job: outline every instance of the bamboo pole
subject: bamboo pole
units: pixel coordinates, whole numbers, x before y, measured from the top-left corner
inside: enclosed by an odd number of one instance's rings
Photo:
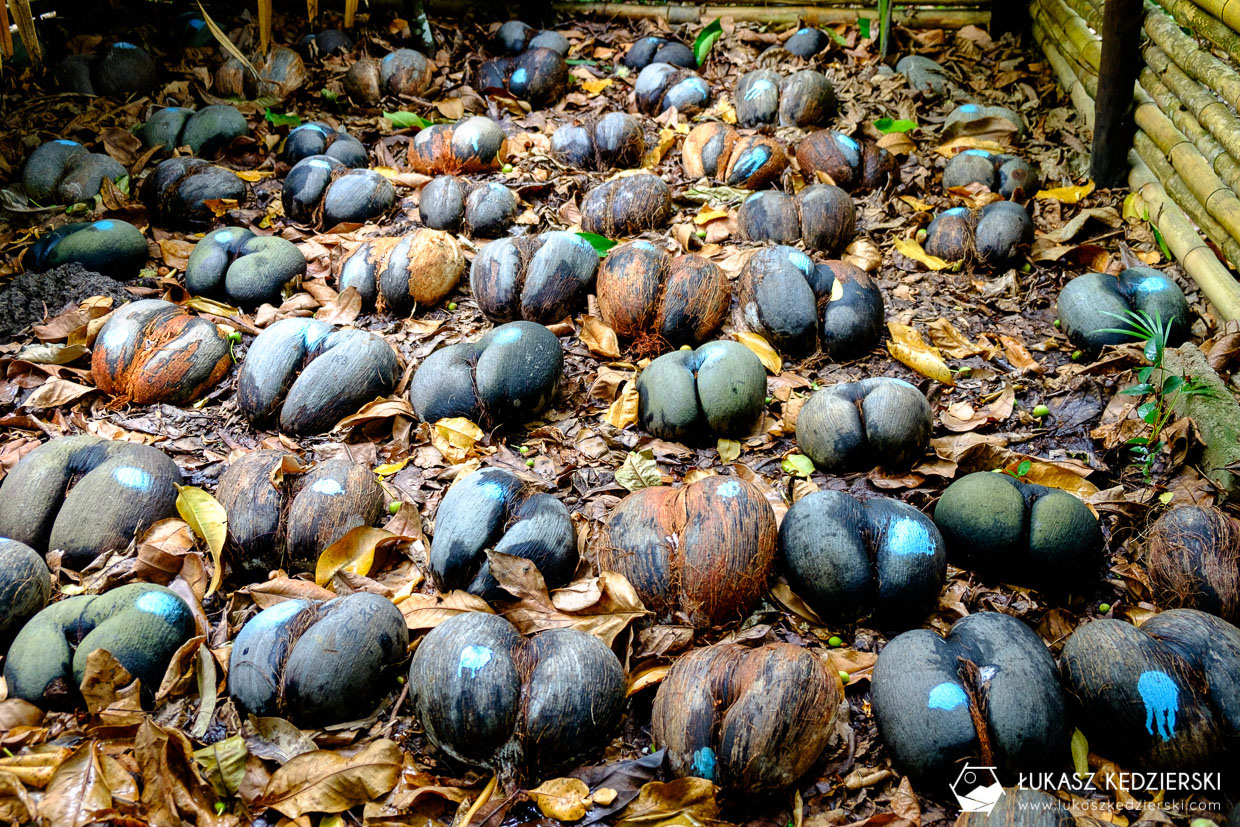
[[[1081,17],[1092,30],[1096,32],[1102,31],[1103,27],[1103,11],[1088,0],[1065,0],[1065,2],[1072,11]]]
[[[33,14],[30,5],[30,0],[8,0],[12,13],[33,68],[36,73],[42,72],[43,50],[36,31]]]
[[[1157,45],[1149,44],[1143,53],[1149,68],[1176,96],[1188,109],[1198,121],[1228,153],[1235,160],[1240,162],[1240,118],[1211,91],[1187,75]]]
[[[1206,38],[1229,55],[1233,61],[1240,63],[1240,34],[1206,11],[1188,0],[1158,0],[1159,5],[1171,13],[1177,22],[1193,29],[1197,36]],[[1232,6],[1240,8],[1240,3],[1233,1]]]
[[[1231,239],[1224,228],[1213,219],[1183,179],[1174,169],[1146,133],[1139,130],[1134,137],[1134,147],[1140,157],[1147,164],[1167,193],[1198,227],[1204,235],[1232,261],[1240,260],[1240,244]]]
[[[1140,77],[1141,85],[1161,111],[1168,116],[1179,130],[1196,145],[1218,175],[1234,191],[1240,193],[1240,165],[1198,121],[1178,97],[1147,67],[1142,70]]]
[[[1151,6],[1153,10],[1145,17],[1145,29],[1153,41],[1188,75],[1219,94],[1234,110],[1240,110],[1240,75],[1220,60],[1197,46],[1195,42],[1181,31],[1170,16]]]
[[[1175,126],[1169,118],[1140,90],[1141,101],[1136,112],[1136,122],[1169,160],[1174,168],[1211,217],[1221,225],[1233,239],[1240,239],[1240,198],[1220,179],[1204,156]]]
[[[712,5],[644,5],[633,3],[585,2],[555,2],[552,8],[559,13],[633,19],[653,18],[665,20],[670,23],[688,23],[728,16],[738,21],[794,24],[799,21],[811,26],[850,24],[861,18],[878,19],[878,9],[871,7],[772,6],[768,7]],[[956,29],[971,25],[986,26],[990,19],[990,10],[948,9],[905,7],[895,11],[894,20],[896,24],[910,28],[933,28]]]
[[[1092,132],[1094,125],[1094,100],[1069,63],[1055,46],[1041,25],[1035,21],[1032,29],[1035,39],[1039,44],[1060,81],[1061,85],[1067,90],[1074,105]]]
[[[1061,29],[1077,51],[1083,61],[1097,72],[1101,62],[1102,45],[1100,39],[1089,27],[1084,20],[1061,0],[1043,0],[1043,7]]]
[[[1240,31],[1240,4],[1233,0],[1192,0],[1192,3],[1208,14],[1217,19],[1234,31]],[[1165,6],[1169,4],[1161,3]]]
[[[1133,165],[1129,178],[1130,187],[1136,191],[1148,208],[1150,221],[1158,228],[1168,247],[1223,320],[1240,319],[1240,285],[1194,229],[1181,209],[1170,199],[1149,168],[1135,151],[1129,154]]]
[[[1097,73],[1082,58],[1072,42],[1058,25],[1037,3],[1032,6],[1034,21],[1039,24],[1045,36],[1049,38],[1061,56],[1071,64],[1074,75],[1084,84],[1092,100],[1096,93],[1097,83]]]

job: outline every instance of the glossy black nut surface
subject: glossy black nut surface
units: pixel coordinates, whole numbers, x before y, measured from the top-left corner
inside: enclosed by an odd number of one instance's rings
[[[228,515],[229,540],[235,550],[230,559],[245,577],[255,580],[263,578],[271,571],[281,566],[285,537],[286,492],[284,483],[278,484],[272,478],[281,479],[279,472],[285,457],[284,452],[275,450],[258,450],[243,455],[231,463],[220,476],[215,495]]]
[[[809,58],[823,51],[831,42],[829,36],[820,29],[814,28],[802,28],[784,42],[784,49],[801,58]]]
[[[949,486],[935,507],[934,518],[944,536],[952,563],[1010,582],[1023,583],[1057,592],[1071,591],[1093,578],[1103,546],[1103,536],[1095,517],[1085,504],[1066,492],[1019,481],[1009,475],[979,472],[960,478]]]
[[[421,189],[419,201],[419,216],[422,223],[428,228],[456,232],[461,229],[465,210],[465,195],[468,185],[463,179],[449,175],[442,175],[434,178]]]
[[[815,292],[821,306],[821,349],[825,354],[838,361],[857,358],[872,350],[879,342],[885,327],[885,309],[882,295],[876,283],[860,268],[844,261],[827,261],[815,266]]]
[[[429,60],[421,53],[412,49],[403,48],[392,51],[379,61],[379,76],[381,85],[387,93],[400,96],[419,96],[430,86],[432,78],[432,68]]]
[[[131,443],[111,442],[86,435],[53,439],[26,455],[6,477],[0,496],[0,535],[30,546],[40,552],[63,549],[65,565],[79,569],[102,553],[126,546],[141,527],[148,527],[158,520],[175,515],[176,484],[182,483],[181,472],[174,462],[155,447]]]
[[[51,593],[51,579],[42,555],[26,544],[0,536],[0,651],[7,650],[8,644],[28,619],[46,607]]]
[[[747,436],[762,414],[766,393],[766,374],[761,362],[753,352],[739,342],[717,341],[705,344],[693,351],[679,350],[659,356],[644,369],[638,379],[639,419],[645,429],[658,438],[673,440]]]
[[[142,196],[149,209],[162,219],[183,225],[206,223],[214,218],[214,212],[204,203],[210,200],[243,202],[247,192],[245,182],[231,171],[196,158],[175,157],[163,161],[142,183]]]
[[[1002,779],[1058,762],[1069,746],[1071,731],[1055,661],[1041,638],[1018,618],[983,610],[956,621],[946,639],[925,628],[906,632],[891,640],[881,652],[872,675],[871,702],[878,729],[896,768],[923,783],[949,783],[960,774],[960,763],[970,759],[976,766],[983,753],[980,741],[984,737]]]
[[[947,555],[943,539],[931,519],[916,509],[890,497],[859,500],[841,491],[817,491],[794,502],[780,526],[780,552],[792,589],[823,617],[850,624],[871,616],[884,628],[902,629],[919,624],[934,608],[946,578]]]
[[[544,326],[526,321],[503,324],[489,332],[476,342],[451,345],[434,352],[418,368],[410,385],[409,395],[415,411],[423,421],[434,422],[446,417],[462,416],[478,422],[503,424],[510,420],[527,420],[536,416],[548,407],[554,398],[563,369],[563,354],[558,338]]]
[[[293,165],[312,155],[326,155],[337,160],[351,168],[363,168],[367,166],[368,158],[366,148],[354,137],[342,129],[335,129],[325,122],[316,121],[303,124],[293,129],[285,140],[282,158]]]
[[[797,445],[819,468],[829,472],[875,467],[906,467],[919,458],[928,446],[932,425],[932,413],[925,396],[915,387],[904,381],[887,377],[875,377],[854,382],[834,385],[817,392],[805,404],[797,417]]]
[[[186,121],[179,137],[177,146],[188,145],[195,155],[212,156],[235,139],[248,133],[248,125],[243,115],[233,106],[226,104],[216,104],[205,107],[191,115]]]
[[[101,220],[64,225],[49,233],[30,247],[24,260],[27,269],[38,272],[73,262],[80,264],[87,269],[124,280],[136,278],[148,260],[147,242],[141,231],[127,222],[114,219]]]
[[[749,127],[775,123],[779,109],[781,77],[775,71],[768,69],[760,69],[744,74],[737,84],[734,94],[738,126]]]
[[[1190,337],[1192,317],[1182,290],[1170,277],[1152,268],[1138,267],[1124,270],[1118,278],[1100,273],[1086,273],[1071,280],[1060,293],[1056,309],[1064,331],[1073,344],[1092,357],[1097,355],[1103,347],[1137,340],[1138,336],[1124,332],[1132,329],[1133,313],[1142,314],[1169,327],[1168,345],[1174,347],[1184,343]]]
[[[416,651],[409,670],[410,696],[428,739],[454,760],[466,765],[491,767],[512,778],[533,780],[556,771],[597,750],[609,738],[623,710],[625,675],[619,661],[600,639],[573,629],[550,630],[525,641],[502,616],[467,612],[450,619],[427,634]]]
[[[1121,620],[1101,619],[1079,626],[1068,639],[1061,654],[1065,684],[1075,698],[1081,729],[1098,753],[1145,771],[1205,771],[1227,766],[1235,746],[1234,723],[1240,713],[1240,696],[1235,690],[1240,672],[1240,629],[1213,615],[1190,609],[1177,609],[1156,614],[1139,628]]]
[[[811,70],[802,70],[792,74],[783,80],[780,87],[778,117],[781,126],[811,126],[823,123],[834,114],[836,107],[836,99],[832,83],[826,76],[819,72]]]
[[[283,319],[267,327],[252,343],[238,375],[238,407],[253,424],[266,424],[277,418],[280,429],[290,433],[319,433],[327,431],[346,415],[356,412],[363,404],[390,392],[395,385],[400,366],[395,354],[382,337],[360,330],[333,330],[329,325],[310,319]]]
[[[243,710],[256,715],[285,717],[301,726],[325,726],[366,717],[392,684],[392,670],[406,658],[409,636],[401,613],[390,600],[378,595],[358,592],[317,604],[299,600],[286,601],[260,612],[240,630],[230,655],[229,693]]]
[[[808,255],[792,247],[778,246],[759,250],[750,257],[742,271],[740,282],[740,308],[747,327],[770,340],[778,349],[795,353],[808,353],[816,346],[819,321],[815,291],[811,285],[815,275],[815,265]],[[795,213],[795,200],[781,194],[760,193],[750,198],[746,204],[759,198],[779,204]],[[779,219],[779,227],[792,219],[791,215]]]
[[[465,202],[465,223],[471,235],[484,238],[492,238],[504,235],[517,218],[518,202],[516,195],[508,188],[496,182],[486,182],[472,188]]]
[[[989,204],[982,208],[974,233],[976,250],[983,264],[993,267],[1012,266],[1021,259],[1020,249],[1033,241],[1034,225],[1025,207],[1012,201],[1000,201]]]
[[[767,241],[783,245],[793,244],[801,239],[800,216],[795,198],[779,191],[763,191],[752,194],[742,203],[737,215],[737,221],[743,235],[747,240],[756,242]]]
[[[333,459],[320,464],[299,481],[300,487],[290,504],[286,518],[286,534],[287,564],[292,572],[313,571],[321,553],[355,527],[375,524],[385,510],[386,497],[374,474],[369,469],[345,459]]]
[[[395,189],[387,178],[373,170],[362,169],[348,171],[334,180],[328,186],[322,201],[324,227],[330,228],[342,223],[364,223],[381,215],[391,208],[395,201]]]
[[[796,198],[801,227],[801,237],[808,248],[836,254],[852,241],[856,231],[856,210],[850,195],[839,187],[823,184],[812,184],[798,192]]]
[[[601,169],[634,167],[638,164],[645,151],[645,143],[641,123],[634,117],[626,113],[614,112],[605,114],[595,125],[592,134],[597,163]]]
[[[513,473],[488,467],[453,483],[437,509],[430,558],[431,571],[442,589],[463,589],[489,600],[509,597],[491,573],[487,550],[524,558],[535,565],[549,588],[557,588],[570,582],[578,562],[575,532],[567,508],[553,496],[536,493]]]
[[[501,239],[485,246],[471,265],[470,279],[471,289],[482,312],[493,321],[505,321],[518,318],[543,324],[552,324],[575,312],[584,304],[598,270],[598,256],[593,247],[578,235],[562,231],[554,231],[520,239]]]
[[[304,158],[295,164],[286,177],[281,194],[282,202],[286,216],[296,221],[308,223],[314,220],[327,188],[336,177],[344,174],[346,166],[338,160],[325,155],[315,155]]]
[[[156,110],[138,132],[145,147],[161,147],[169,152],[178,147],[184,125],[195,112],[192,108],[174,106]]]

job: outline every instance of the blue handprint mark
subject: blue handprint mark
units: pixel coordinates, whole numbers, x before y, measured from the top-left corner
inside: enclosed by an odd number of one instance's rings
[[[1179,701],[1179,690],[1172,678],[1162,671],[1146,671],[1141,674],[1138,680],[1137,687],[1146,708],[1146,729],[1149,734],[1154,735],[1156,724],[1158,733],[1164,741],[1173,738]]]

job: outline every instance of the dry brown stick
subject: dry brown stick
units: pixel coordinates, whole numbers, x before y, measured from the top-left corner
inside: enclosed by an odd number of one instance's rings
[[[1129,154],[1132,165],[1129,180],[1130,186],[1137,192],[1148,209],[1149,219],[1159,230],[1168,247],[1214,308],[1216,313],[1224,320],[1240,319],[1240,285],[1193,228],[1181,209],[1170,199],[1149,168],[1135,151]]]

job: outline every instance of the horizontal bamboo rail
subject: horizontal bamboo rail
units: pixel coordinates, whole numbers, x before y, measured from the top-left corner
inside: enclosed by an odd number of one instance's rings
[[[1084,119],[1088,127],[1092,130],[1094,125],[1094,100],[1088,90],[1074,72],[1072,67],[1046,35],[1045,30],[1035,22],[1033,29],[1034,37],[1043,51],[1062,85],[1068,92],[1075,107]]]
[[[1153,75],[1168,88],[1193,116],[1227,152],[1235,162],[1240,163],[1240,120],[1232,109],[1218,99],[1210,90],[1188,76],[1156,45],[1148,44],[1144,52],[1148,73]]]
[[[850,24],[861,18],[878,19],[878,10],[873,7],[813,6],[785,6],[673,5],[644,5],[635,3],[577,2],[557,2],[552,5],[555,11],[567,14],[583,14],[631,19],[661,19],[673,24],[695,22],[728,16],[736,20],[766,23],[795,23],[799,21],[811,26]],[[971,25],[986,26],[991,18],[988,10],[935,8],[905,6],[894,9],[893,21],[908,28],[937,28],[956,29]]]
[[[1215,16],[1189,0],[1158,0],[1158,4],[1171,14],[1177,22],[1194,30],[1197,35],[1207,39],[1230,56],[1233,61],[1240,63],[1240,36],[1237,32]],[[1231,0],[1230,6],[1234,9],[1240,9],[1240,3]],[[1227,8],[1227,4],[1223,4],[1223,8]]]
[[[1240,165],[1183,104],[1177,95],[1158,79],[1150,69],[1146,68],[1141,71],[1140,84],[1161,111],[1169,116],[1175,125],[1198,149],[1210,163],[1214,171],[1234,191],[1240,192]]]

